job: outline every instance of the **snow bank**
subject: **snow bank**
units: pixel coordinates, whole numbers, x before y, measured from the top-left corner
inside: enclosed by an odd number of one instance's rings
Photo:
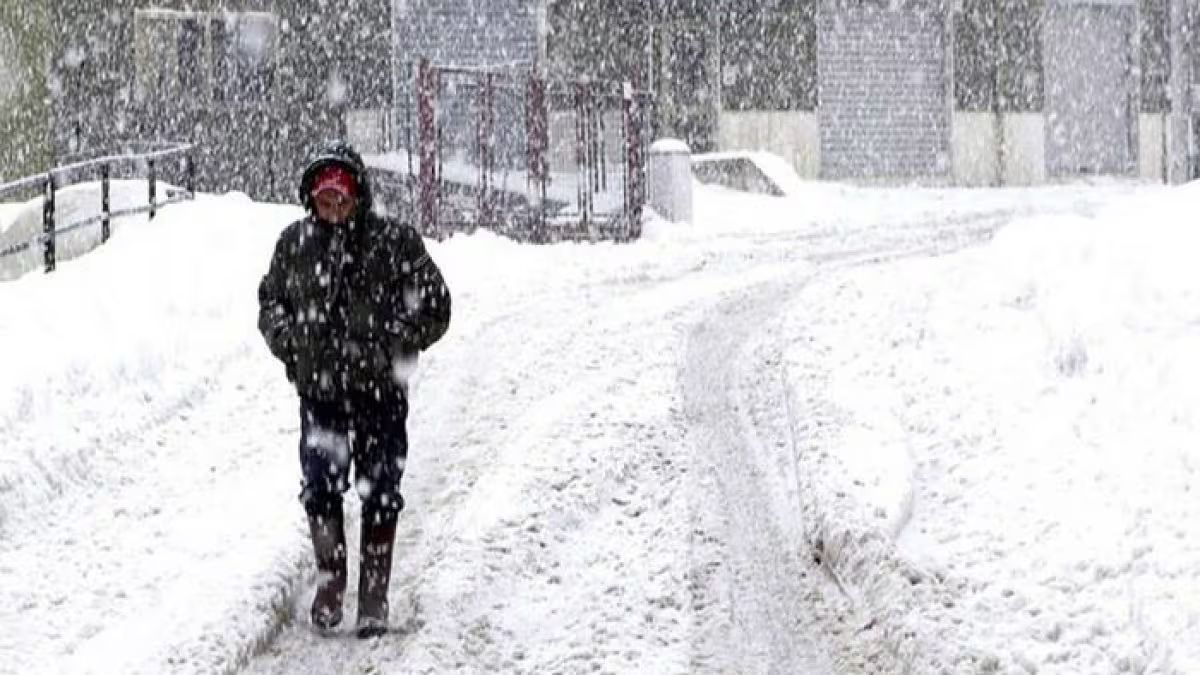
[[[0,203],[0,236],[4,236],[4,234],[15,222],[17,218],[27,207],[25,204],[15,203]]]
[[[105,448],[94,448],[93,429],[118,427],[133,430],[149,422],[156,410],[172,410],[165,402],[186,400],[219,366],[240,351],[259,348],[252,330],[257,312],[254,290],[282,225],[300,214],[299,209],[257,204],[240,194],[172,205],[151,223],[143,216],[129,217],[116,226],[109,242],[94,254],[59,267],[52,275],[33,274],[0,287],[0,372],[4,372],[4,386],[0,388],[0,432],[15,451],[0,454],[0,523],[6,510],[43,500],[62,490],[64,481],[87,481],[93,463],[118,460]],[[165,255],[177,251],[189,251],[188,256]],[[261,222],[263,226],[246,228],[246,222]],[[86,188],[72,195],[90,194]]]
[[[816,517],[809,528],[835,573],[851,586],[916,672],[991,670],[1041,673],[1194,672],[1200,669],[1200,650],[1192,638],[1200,627],[1200,543],[1196,538],[1200,504],[1193,497],[1200,460],[1195,444],[1200,396],[1200,286],[1191,257],[1200,242],[1194,214],[1200,211],[1200,186],[1149,188],[1100,208],[1075,208],[1064,214],[1015,219],[989,246],[939,261],[916,261],[846,273],[810,288],[799,303],[789,364],[810,398],[814,380],[825,382],[826,405],[818,450],[806,456]],[[882,465],[914,477],[910,510],[903,490],[888,486]]]
[[[295,443],[286,422],[276,420],[274,399],[288,392],[270,357],[248,358],[246,354],[265,351],[254,327],[258,308],[254,292],[281,227],[301,213],[297,208],[254,203],[235,193],[171,205],[150,223],[143,214],[119,221],[108,244],[59,267],[53,275],[32,274],[0,286],[0,430],[7,451],[0,452],[0,525],[5,563],[35,559],[41,572],[4,587],[0,649],[20,666],[56,672],[217,672],[246,659],[278,629],[309,566],[294,497],[293,455],[276,449]],[[252,393],[266,385],[279,392],[255,398]],[[78,194],[90,195],[86,186],[67,197],[68,210]],[[61,524],[47,529],[42,520],[60,518]],[[264,475],[289,476],[264,485]],[[229,400],[227,407],[197,403]]]

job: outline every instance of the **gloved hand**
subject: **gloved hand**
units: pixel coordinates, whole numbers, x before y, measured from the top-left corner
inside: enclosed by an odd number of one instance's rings
[[[418,342],[418,333],[415,322],[406,317],[401,317],[394,320],[387,325],[388,343],[396,354],[406,353],[414,353],[419,351]]]
[[[291,337],[294,327],[289,312],[281,303],[274,303],[261,307],[259,315],[259,329],[265,338],[270,351],[288,367],[290,379],[291,373],[290,353],[292,349],[291,342]]]

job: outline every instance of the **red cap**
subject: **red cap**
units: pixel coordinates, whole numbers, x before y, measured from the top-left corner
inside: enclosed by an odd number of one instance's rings
[[[314,197],[325,190],[334,190],[347,199],[355,199],[357,190],[357,185],[353,173],[344,167],[337,165],[331,165],[320,170],[313,180],[310,194]]]

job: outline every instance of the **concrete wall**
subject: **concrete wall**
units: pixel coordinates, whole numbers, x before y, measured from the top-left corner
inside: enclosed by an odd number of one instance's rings
[[[963,186],[1016,185],[1034,185],[1046,182],[1044,119],[1040,113],[1003,114],[1002,119],[1004,150],[1002,161],[997,158],[996,122],[992,114],[957,112],[953,117],[951,145],[954,183]],[[818,118],[816,112],[778,111],[724,111],[719,119],[719,150],[766,150],[782,156],[791,162],[803,179],[818,179],[820,170]]]
[[[1139,116],[1138,148],[1139,156],[1138,175],[1143,179],[1160,182],[1164,180],[1164,116],[1160,114],[1150,114],[1144,113]]]
[[[813,111],[725,111],[720,116],[718,126],[718,150],[764,150],[780,155],[792,163],[800,177],[807,179],[817,179],[820,172],[820,139],[817,114]]]
[[[371,154],[385,152],[387,143],[387,114],[385,109],[361,109],[347,111],[344,116],[345,131],[345,140],[352,145],[362,154]]]
[[[952,122],[952,151],[953,177],[956,185],[967,186],[991,186],[999,184],[1002,171],[998,154],[998,127],[995,114],[984,112],[959,112],[954,115]]]
[[[308,0],[97,0],[48,3],[50,13],[50,25],[57,41],[51,56],[54,110],[51,147],[59,159],[76,153],[88,155],[121,149],[130,140],[191,140],[201,144],[196,160],[197,188],[206,191],[240,190],[258,199],[293,200],[298,173],[318,143],[342,135],[345,110],[381,108],[391,104],[391,0],[351,0],[341,3],[314,3]],[[233,44],[228,13],[269,12],[277,19],[269,51],[270,65],[252,86],[232,73],[219,48],[221,34]],[[198,48],[186,51],[195,68],[183,68],[185,52],[180,47],[184,22],[200,25]],[[262,35],[257,17],[245,17],[248,35]],[[158,60],[166,66],[150,68],[145,64]],[[188,16],[169,19],[172,10]],[[171,40],[148,39],[170,34]],[[0,2],[0,7],[26,3]],[[157,80],[159,73],[175,80]],[[147,92],[146,81],[156,82]]]
[[[1046,181],[1044,119],[1040,113],[1002,113],[999,126],[994,114],[989,112],[955,112],[953,120],[952,136],[954,179],[956,185],[971,187],[1006,185],[1034,185]]]
[[[1005,142],[1002,183],[1006,185],[1035,185],[1045,183],[1047,179],[1046,156],[1045,119],[1041,113],[1014,113],[1004,115],[1003,126]]]

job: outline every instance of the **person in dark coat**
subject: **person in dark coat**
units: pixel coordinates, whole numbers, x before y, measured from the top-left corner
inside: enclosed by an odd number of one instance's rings
[[[444,336],[450,322],[451,298],[443,278],[414,228],[373,213],[369,176],[359,155],[348,145],[336,142],[323,150],[303,171],[298,194],[308,216],[289,225],[278,239],[269,269],[259,285],[259,328],[269,348],[282,363],[299,396],[301,421],[300,462],[303,476],[301,499],[307,515],[319,576],[310,618],[320,630],[339,626],[348,576],[342,495],[350,484],[350,465],[355,465],[354,482],[362,501],[357,635],[364,638],[387,632],[389,584],[396,524],[404,503],[399,489],[407,454],[407,378],[418,354]]]

